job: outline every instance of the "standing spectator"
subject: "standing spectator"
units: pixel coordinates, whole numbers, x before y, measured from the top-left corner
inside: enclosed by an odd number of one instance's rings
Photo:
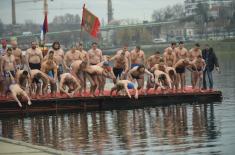
[[[3,55],[6,53],[7,49],[7,42],[4,38],[2,41],[1,39],[2,48],[0,50],[0,54]]]
[[[206,77],[206,73],[207,74],[209,82],[209,90],[211,91],[213,88],[213,79],[212,72],[214,69],[215,66],[216,68],[216,69],[219,73],[219,65],[218,60],[215,53],[214,54],[213,48],[209,48],[209,45],[205,45],[205,49],[202,52],[203,59],[204,59],[206,63],[206,67],[203,73],[203,89],[207,89]]]

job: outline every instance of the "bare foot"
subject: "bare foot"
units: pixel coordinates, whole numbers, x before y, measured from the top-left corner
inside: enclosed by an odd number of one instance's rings
[[[33,103],[30,101],[28,101],[28,105],[31,105]]]

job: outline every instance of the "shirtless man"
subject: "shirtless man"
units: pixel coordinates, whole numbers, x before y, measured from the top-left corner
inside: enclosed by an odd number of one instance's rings
[[[164,53],[163,54],[167,52],[168,52],[169,49],[172,49],[172,52],[176,54],[176,49],[177,47],[176,42],[172,42],[170,46],[164,49]]]
[[[79,52],[77,51],[75,47],[71,48],[68,52],[67,51],[64,57],[65,65],[66,69],[69,70],[70,70],[70,67],[73,62],[77,60],[79,60],[80,56]]]
[[[112,71],[112,70],[107,62],[102,64],[104,65],[103,66],[95,65],[87,65],[87,67],[83,69],[87,74],[87,79],[90,81],[91,85],[90,90],[90,94],[93,96],[95,96],[95,91],[97,88],[98,87],[100,94],[103,94],[105,83],[105,79],[103,79],[103,77],[112,79],[115,83],[115,76]]]
[[[124,52],[126,59],[127,57],[128,63],[128,67],[132,66],[131,65],[131,61],[130,52],[129,53],[127,44],[124,44],[123,48],[121,50],[117,51],[116,55],[119,55],[123,53]]]
[[[120,78],[118,79],[123,79],[124,77],[127,73],[129,68],[129,62],[126,56],[125,55],[125,51],[123,51],[119,54],[117,54],[110,59],[110,61],[114,61],[114,64],[113,71],[116,78],[116,79]]]
[[[186,59],[188,56],[188,51],[185,47],[184,49],[184,42],[180,41],[179,43],[179,47],[177,47],[175,51],[176,51],[176,53],[177,61],[181,59]]]
[[[4,72],[1,70],[2,59],[5,54],[7,50],[7,42],[4,38],[2,41],[1,39],[2,48],[0,50],[0,92],[0,96],[3,96],[4,90],[4,86],[5,78],[3,74],[1,74],[2,73]]]
[[[200,54],[202,57],[202,52],[200,48],[200,44],[196,43],[194,48],[192,48],[189,52],[189,60],[192,61],[198,57]]]
[[[79,60],[88,62],[89,65],[89,56],[87,52],[83,49],[83,43],[79,42],[81,43],[78,43],[77,49],[79,53]]]
[[[5,95],[7,95],[7,93],[9,86],[11,82],[11,81],[10,77],[9,72],[11,72],[12,76],[15,77],[15,72],[16,64],[14,55],[12,53],[12,49],[10,48],[8,48],[5,55],[2,58],[1,69],[2,73],[1,74],[4,78],[5,82],[4,80],[3,86],[4,84]]]
[[[156,64],[159,64],[160,58],[161,60],[160,52],[158,51],[156,52],[155,53],[155,54],[151,56],[147,59],[147,68],[150,69]]]
[[[86,91],[86,72],[84,70],[88,64],[88,62],[79,60],[77,60],[72,63],[70,69],[71,67],[71,74],[78,80],[81,85],[80,94],[81,94],[83,88],[84,90],[84,94]]]
[[[172,88],[171,85],[172,82],[168,74],[164,72],[159,70],[155,70],[154,72],[155,80],[155,93],[157,89],[160,85],[160,87],[162,92],[164,92],[164,91],[169,89]]]
[[[177,92],[177,74],[174,67],[166,67],[165,70],[165,74],[166,72],[169,76],[171,80],[171,83],[172,91],[176,90]]]
[[[81,86],[80,85],[79,81],[70,73],[63,73],[61,76],[60,87],[60,91],[61,93],[65,93],[68,97],[73,97],[75,93],[77,93]],[[68,91],[66,91],[66,86],[68,87]]]
[[[200,48],[200,44],[198,43],[196,43],[194,48],[192,48],[189,52],[189,60],[192,61],[194,61],[200,54],[202,57],[202,52]],[[193,72],[191,72],[191,84],[193,87],[194,83]]]
[[[135,99],[138,99],[138,90],[132,82],[128,80],[119,80],[115,85],[115,86],[111,88],[110,95],[111,97],[114,90],[115,91],[116,89],[116,95],[120,94],[119,93],[119,92],[123,92],[124,90],[125,94],[127,94],[130,99],[131,97],[131,95],[129,90],[134,90],[135,92]]]
[[[152,73],[153,72],[156,70],[160,70],[164,72],[166,71],[167,66],[165,64],[163,59],[162,58],[159,60],[159,64],[156,64],[150,69]]]
[[[171,67],[173,67],[176,62],[176,57],[175,52],[172,52],[174,51],[170,48],[169,47],[165,53],[164,52],[163,58],[166,65],[166,66]]]
[[[174,66],[175,69],[177,74],[177,90],[179,87],[179,82],[181,86],[181,91],[184,92],[185,92],[185,82],[186,84],[185,79],[185,71],[187,66],[189,66],[193,65],[189,60],[185,59],[180,59]]]
[[[161,58],[160,57],[159,64],[155,64],[152,68],[150,68],[151,73],[154,73],[155,70],[160,70],[164,72],[165,72],[167,66],[165,64],[163,59]],[[146,91],[147,93],[150,89],[155,87],[155,81],[151,80],[151,78],[148,78],[146,87]]]
[[[62,48],[60,47],[60,43],[56,41],[56,43],[55,41],[52,45],[52,48],[48,51],[53,51],[54,53],[54,60],[58,67],[57,74],[58,72],[58,79],[60,82],[60,75],[63,74],[65,66],[64,61],[64,52]],[[44,57],[44,60],[48,59],[49,53]]]
[[[3,56],[1,66],[1,70],[3,73],[5,75],[7,74],[9,78],[10,78],[10,74],[9,76],[8,73],[4,73],[5,72],[11,71],[10,72],[12,73],[13,77],[15,77],[15,73],[16,63],[14,55],[12,53],[12,49],[10,48],[8,48],[5,55]]]
[[[28,103],[28,105],[31,105],[32,104],[30,99],[26,92],[21,88],[19,84],[17,84],[14,78],[11,73],[10,71],[9,74],[11,79],[11,83],[9,87],[9,91],[10,91],[13,98],[18,104],[21,108],[22,106],[22,105],[18,98],[19,95],[25,97],[27,99]]]
[[[145,61],[145,56],[144,51],[141,50],[140,46],[136,46],[136,48],[132,50],[130,54],[131,60],[131,68],[133,68],[137,66],[144,65]]]
[[[31,43],[31,48],[27,50],[27,62],[31,70],[32,69],[39,69],[40,71],[42,60],[43,62],[43,57],[42,52],[38,47],[37,49],[37,45],[35,41],[34,41],[32,42]]]
[[[102,61],[102,51],[101,50],[97,48],[97,43],[95,42],[92,43],[92,48],[88,51],[89,59],[90,66],[91,65],[96,65]]]
[[[26,91],[27,87],[26,89],[27,85],[28,82],[28,84],[32,83],[28,80],[30,80],[30,76],[28,72],[29,71],[23,70],[17,70],[16,73],[16,83],[18,83],[22,89]]]
[[[40,98],[39,97],[41,91],[41,87],[42,89],[42,95],[43,95],[47,94],[48,86],[50,79],[49,81],[49,76],[44,73],[41,71],[37,69],[34,69],[30,71],[30,82],[29,86],[31,87],[30,96],[35,89],[36,97],[36,98]],[[41,86],[40,80],[41,81],[43,82],[42,87]]]
[[[154,77],[154,75],[145,68],[144,65],[139,65],[141,66],[136,66],[130,70],[129,69],[128,76],[129,78],[132,82],[135,78],[138,84],[138,90],[139,90],[143,89],[144,85],[144,74],[146,74],[150,76],[152,81],[153,81]]]
[[[203,72],[206,66],[205,60],[203,59],[201,55],[200,55],[192,62],[194,65],[193,67],[192,65],[193,80],[193,84],[192,86],[195,91],[195,88],[198,82],[199,87],[199,91],[202,91],[201,88],[203,76]]]
[[[57,72],[57,65],[54,60],[54,51],[49,51],[49,55],[47,60],[42,63],[41,70],[43,72],[49,76],[51,91],[51,95],[55,97],[57,89],[57,83],[56,85],[58,75]]]
[[[16,41],[12,41],[11,43],[12,47],[12,51],[15,58],[16,64],[16,68],[18,69],[22,69],[23,65],[22,58],[22,53],[21,48],[20,50],[17,46],[17,42]]]

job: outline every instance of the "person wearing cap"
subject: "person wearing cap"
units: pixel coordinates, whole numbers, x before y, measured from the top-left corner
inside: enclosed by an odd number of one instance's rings
[[[145,54],[143,50],[142,51],[140,46],[136,46],[135,49],[134,49],[130,52],[131,62],[131,68],[133,68],[137,66],[144,65],[145,63]]]
[[[121,95],[128,95],[129,98],[131,98],[131,95],[130,90],[134,90],[135,91],[135,95],[134,98],[137,99],[138,99],[138,90],[134,84],[135,83],[130,82],[132,81],[126,80],[118,80],[116,84],[112,87],[110,92],[110,96],[112,96],[114,90],[115,92],[116,90],[116,95],[120,95],[120,92],[124,92],[125,93]]]
[[[185,42],[181,41],[180,40],[179,45],[176,49],[175,51],[176,53],[176,57],[177,61],[181,59],[186,59],[188,56],[188,50],[184,47],[184,43]]]
[[[213,49],[214,48],[210,48],[209,45],[206,45],[205,49],[203,49],[202,54],[204,61],[205,59],[206,65],[205,70],[203,72],[203,89],[205,90],[207,89],[206,76],[208,77],[209,83],[209,90],[211,91],[213,88],[213,78],[212,73],[215,67],[218,72],[220,72],[218,59]]]
[[[88,51],[89,61],[90,65],[96,65],[101,62],[102,62],[102,55],[103,55],[101,50],[98,48],[97,47],[97,43],[95,42],[92,43],[92,48]]]
[[[17,47],[17,42],[18,41],[15,40],[11,41],[12,50],[14,57],[15,55],[16,67],[18,69],[22,69],[23,67],[23,63],[22,58],[23,58],[21,49]]]

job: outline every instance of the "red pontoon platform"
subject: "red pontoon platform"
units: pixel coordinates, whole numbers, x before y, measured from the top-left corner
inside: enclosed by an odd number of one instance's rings
[[[215,91],[193,92],[189,87],[185,93],[162,93],[158,92],[157,94],[151,92],[147,95],[139,95],[139,100],[133,99],[135,98],[130,99],[126,96],[110,96],[109,91],[105,91],[105,95],[96,97],[82,96],[76,96],[72,98],[68,98],[64,96],[57,95],[57,97],[53,98],[49,97],[37,99],[32,99],[32,105],[28,105],[22,101],[23,106],[21,109],[16,102],[11,99],[0,98],[0,115],[30,114],[43,113],[53,112],[70,111],[76,111],[103,110],[126,109],[136,108],[149,107],[163,105],[179,104],[190,103],[188,104],[197,103],[202,104],[206,103],[215,102],[220,102],[222,99],[222,91]]]

